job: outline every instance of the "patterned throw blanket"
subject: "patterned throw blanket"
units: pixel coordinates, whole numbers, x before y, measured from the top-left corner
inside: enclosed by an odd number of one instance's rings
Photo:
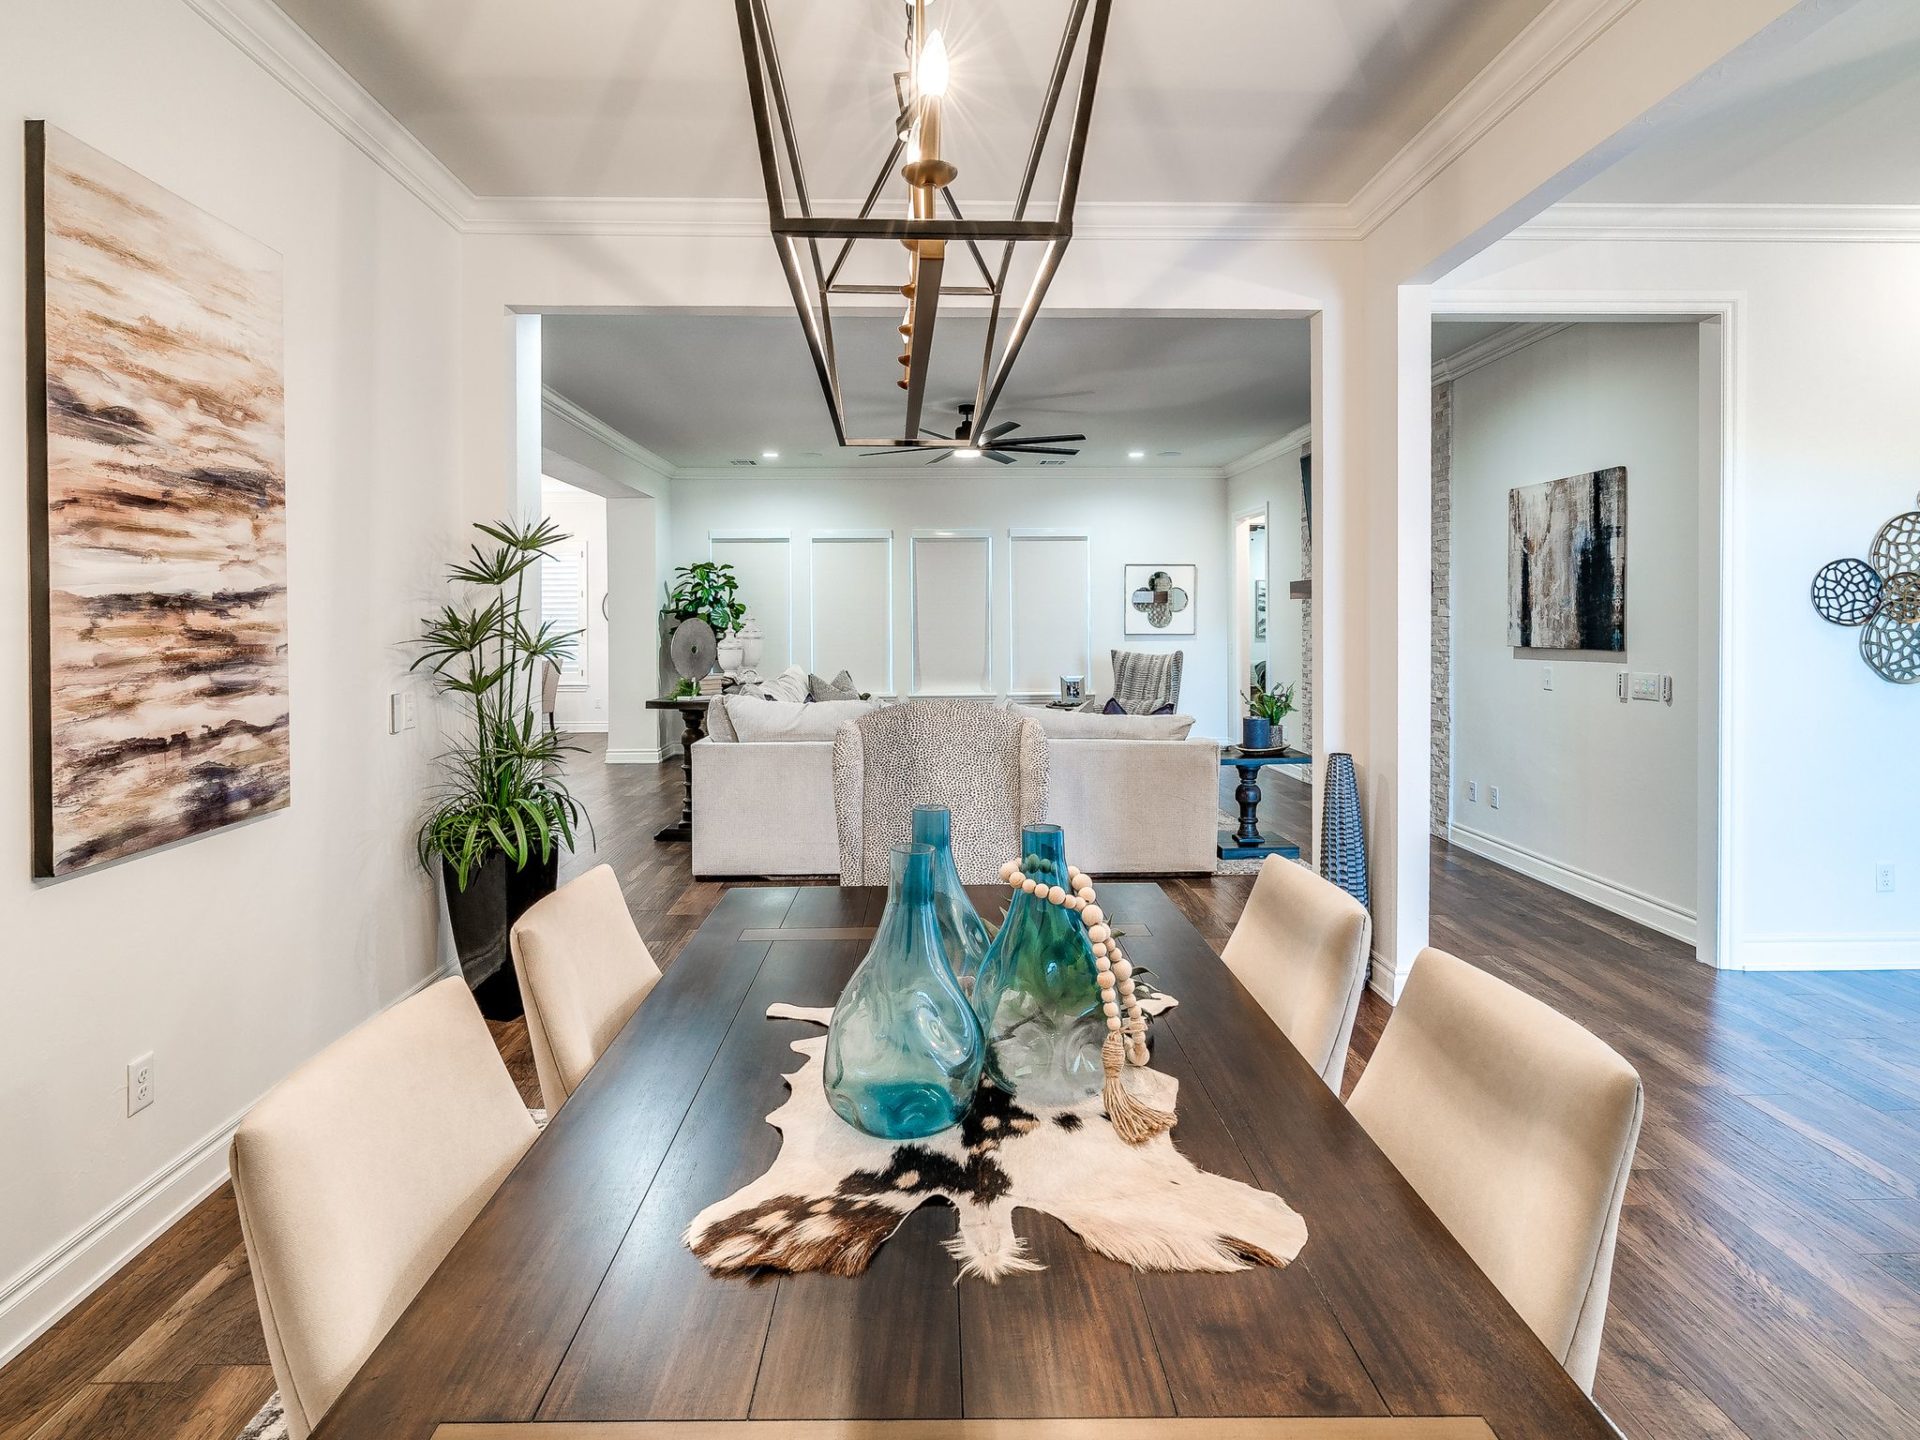
[[[1013,1210],[1022,1207],[1049,1213],[1073,1230],[1092,1250],[1146,1271],[1227,1271],[1289,1264],[1307,1240],[1304,1220],[1277,1196],[1194,1167],[1164,1134],[1138,1146],[1121,1142],[1103,1113],[1099,1094],[1068,1107],[1028,1107],[985,1080],[961,1126],[925,1140],[898,1143],[867,1136],[844,1122],[829,1108],[821,1082],[826,1040],[822,1035],[793,1044],[806,1063],[787,1079],[792,1094],[768,1119],[784,1137],[779,1156],[768,1173],[693,1218],[684,1241],[715,1275],[741,1275],[761,1269],[857,1276],[912,1210],[933,1197],[948,1200],[959,1213],[959,1230],[947,1246],[966,1274],[996,1281],[1013,1272],[1039,1270],[1013,1227]],[[1144,1066],[1128,1071],[1128,1084],[1145,1102],[1175,1111],[1178,1081]],[[827,1025],[832,1010],[774,1005],[767,1016]]]

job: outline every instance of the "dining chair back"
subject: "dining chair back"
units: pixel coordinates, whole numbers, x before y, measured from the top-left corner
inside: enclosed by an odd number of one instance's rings
[[[254,1288],[291,1439],[302,1440],[317,1423],[532,1142],[537,1131],[464,981],[455,976],[401,1002],[341,1038],[274,1088],[241,1122],[230,1147],[231,1176]]]
[[[1366,980],[1371,931],[1370,913],[1347,893],[1296,862],[1271,855],[1264,862],[1240,918],[1222,953],[1226,964],[1333,1091],[1339,1093],[1349,1044]]]
[[[1582,1027],[1506,983],[1445,952],[1427,948],[1419,953],[1398,1005],[1349,1102],[1349,1110],[1529,1326],[1585,1390],[1593,1386],[1621,1209],[1642,1118],[1643,1096],[1639,1075],[1620,1055]]]
[[[888,884],[892,848],[910,841],[914,805],[933,804],[949,808],[952,856],[963,884],[994,884],[1005,860],[1017,854],[1022,827],[1046,820],[1050,759],[1046,735],[1035,721],[973,700],[916,700],[874,710],[840,727],[833,743],[833,790],[843,886]]]
[[[530,906],[510,930],[510,942],[543,1100],[550,1115],[566,1101],[662,975],[634,922],[613,869],[603,863]]]

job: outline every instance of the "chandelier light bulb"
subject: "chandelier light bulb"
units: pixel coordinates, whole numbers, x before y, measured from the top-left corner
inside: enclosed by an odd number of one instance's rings
[[[963,460],[978,459],[982,452],[976,448],[963,448],[954,450],[955,458]]]
[[[918,94],[924,98],[940,98],[947,93],[950,77],[950,66],[942,34],[938,29],[929,36],[919,58],[916,81]]]

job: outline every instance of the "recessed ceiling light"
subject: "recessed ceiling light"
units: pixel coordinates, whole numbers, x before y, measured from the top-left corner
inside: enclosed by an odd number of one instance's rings
[[[1141,449],[1135,449],[1128,452],[1128,458],[1134,460],[1139,460],[1145,458],[1146,452]]]
[[[956,449],[954,453],[956,458],[964,460],[978,459],[982,452],[975,448]]]
[[[780,458],[778,450],[763,450],[761,453],[761,459],[774,460]]]

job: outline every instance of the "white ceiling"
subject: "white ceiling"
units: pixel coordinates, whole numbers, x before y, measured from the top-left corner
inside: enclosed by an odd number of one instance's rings
[[[757,198],[761,191],[734,7],[723,0],[278,0],[279,5],[478,195]],[[1206,3],[1122,2],[1115,6],[1082,192],[1087,200],[1181,203],[1345,202],[1548,3],[1544,0],[1210,0]],[[770,0],[814,194],[832,199],[864,195],[894,112],[889,75],[900,58],[903,10],[897,0]],[[960,197],[1008,199],[1066,9],[1065,0],[937,0],[955,64],[948,155],[961,166]]]
[[[1309,338],[1306,320],[1043,317],[1036,324],[991,421],[1018,420],[1024,434],[1086,433],[1072,466],[1221,467],[1304,425],[1309,417]],[[682,470],[720,467],[776,449],[781,458],[766,468],[811,469],[887,465],[838,449],[796,316],[546,315],[542,332],[543,375],[548,386]],[[848,395],[850,423],[858,434],[899,434],[901,400],[892,385],[898,341],[891,318],[855,317],[835,327],[843,375],[880,377],[882,384]],[[941,319],[924,425],[950,434],[958,422],[957,403],[973,397],[982,331],[979,322],[958,316]]]
[[[1920,4],[1913,0],[1860,0],[1786,43],[1755,46],[1729,57],[1701,88],[1706,96],[1651,127],[1648,137],[1632,153],[1568,197],[1575,202],[1618,204],[1920,204]]]

